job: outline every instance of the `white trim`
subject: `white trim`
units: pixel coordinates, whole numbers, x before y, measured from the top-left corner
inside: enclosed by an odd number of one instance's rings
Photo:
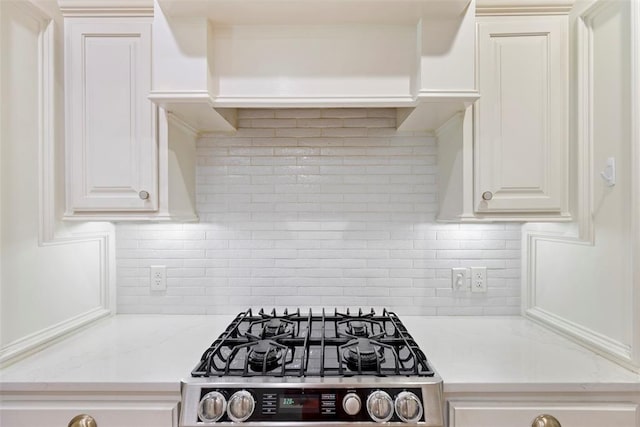
[[[570,321],[538,307],[533,307],[526,312],[528,318],[549,327],[562,335],[615,362],[635,372],[640,372],[640,368],[633,363],[631,356],[632,350],[631,346],[626,345],[578,324]]]
[[[419,90],[416,99],[418,101],[427,101],[432,100],[440,102],[450,101],[459,102],[473,102],[480,98],[480,93],[477,91],[447,91],[425,90]]]
[[[201,91],[151,91],[148,97],[148,99],[155,103],[160,105],[164,103],[183,103],[211,101],[211,97],[207,91]]]
[[[58,4],[61,12],[64,17],[142,17],[140,16],[150,17],[154,16],[154,0],[58,0]]]
[[[53,88],[55,84],[54,43],[54,21],[50,20],[44,24],[45,29],[41,31],[39,42],[39,58],[38,77],[40,82],[38,90],[38,95],[40,107],[38,112],[39,128],[38,172],[39,176],[39,213],[40,223],[38,237],[40,246],[45,242],[54,241],[55,227],[55,169],[55,154],[54,150],[55,138],[55,102],[53,94]]]
[[[484,7],[476,8],[476,16],[531,16],[554,15],[567,15],[571,10],[572,6],[544,7],[526,7],[514,6],[512,7]]]
[[[538,216],[531,213],[520,214],[516,211],[512,213],[505,212],[503,213],[489,214],[483,215],[479,213],[462,215],[454,219],[442,219],[438,218],[437,222],[470,223],[481,223],[504,222],[514,223],[539,222],[551,222],[556,223],[560,222],[565,223],[571,222],[573,219],[571,215],[567,213],[554,213],[546,214],[542,213]]]
[[[583,241],[593,244],[595,232],[592,215],[592,193],[593,189],[591,184],[593,149],[593,103],[592,99],[593,87],[593,61],[591,49],[592,38],[590,29],[582,17],[576,20],[577,32],[576,46],[577,54],[576,62],[577,84],[576,93],[574,97],[575,121],[572,131],[576,133],[576,139],[578,143],[576,155],[577,159],[577,180],[576,184],[577,198],[575,209],[579,225],[579,236]],[[584,17],[586,13],[591,13],[591,9],[582,15]]]
[[[630,73],[631,77],[630,92],[631,104],[630,108],[631,126],[631,181],[636,187],[632,186],[631,203],[632,220],[632,247],[630,256],[632,260],[632,326],[632,346],[631,357],[637,367],[640,367],[640,261],[640,213],[640,120],[637,119],[640,115],[640,2],[632,0],[630,17],[631,21],[631,49],[630,58],[631,68]]]
[[[152,91],[148,98],[155,103],[161,106],[168,104],[200,102],[209,102],[213,108],[279,108],[302,107],[333,107],[337,106],[364,107],[374,108],[379,107],[396,107],[401,108],[414,107],[423,102],[473,102],[481,97],[478,91],[442,91],[420,90],[416,96],[400,94],[396,95],[364,96],[342,96],[320,97],[307,96],[293,97],[212,96],[206,91]]]
[[[152,91],[149,96],[150,100],[159,105],[171,103],[209,102],[213,107],[249,108],[262,107],[266,108],[273,107],[295,107],[343,105],[379,106],[373,104],[385,104],[385,106],[415,106],[416,101],[413,96],[405,95],[371,96],[348,96],[314,97],[307,96],[293,97],[270,97],[240,96],[212,96],[206,91]],[[387,105],[393,103],[395,105]]]
[[[476,7],[476,16],[501,15],[513,16],[516,15],[565,15],[570,12],[574,4],[574,0],[522,0],[517,2],[513,0],[477,0]]]
[[[102,18],[107,17],[111,18],[124,17],[153,17],[154,15],[153,8],[150,9],[144,8],[69,8],[60,8],[61,12],[65,18],[74,17],[93,17]]]
[[[4,367],[36,352],[59,341],[70,334],[100,319],[111,315],[111,311],[103,308],[98,307],[76,316],[65,320],[57,324],[41,330],[13,342],[0,349],[0,367]]]
[[[364,108],[389,107],[411,107],[417,105],[416,101],[412,96],[406,95],[389,95],[387,96],[356,96],[314,97],[307,96],[295,97],[252,97],[230,96],[220,96],[212,97],[212,103],[214,107],[221,108],[290,108],[301,107],[305,108],[314,107],[324,107],[328,108],[335,107],[360,107]]]
[[[66,215],[62,218],[66,221],[74,222],[95,221],[118,222],[147,222],[151,221],[158,222],[165,222],[169,221],[178,222],[195,222],[199,221],[199,217],[196,215],[181,215],[169,214],[171,213],[153,215],[142,213],[138,215],[134,213],[129,213],[115,212],[111,214],[104,212],[97,212],[93,214],[89,212],[83,212],[80,214]]]

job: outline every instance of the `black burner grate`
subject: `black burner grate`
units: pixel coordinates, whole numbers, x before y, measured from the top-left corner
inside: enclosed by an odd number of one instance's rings
[[[286,310],[279,316],[274,309],[269,315],[262,310],[255,314],[250,309],[239,314],[220,336],[203,354],[200,362],[192,372],[193,377],[226,376],[283,376],[310,377],[369,375],[382,376],[434,376],[425,356],[395,313],[385,310],[379,316],[372,310],[366,314],[359,310],[357,314],[335,312],[327,315],[324,310],[319,314],[301,314],[299,309],[292,314]]]

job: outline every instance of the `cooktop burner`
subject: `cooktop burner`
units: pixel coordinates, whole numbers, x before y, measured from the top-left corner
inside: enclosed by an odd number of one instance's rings
[[[220,337],[204,352],[200,362],[192,372],[192,377],[229,376],[271,376],[282,377],[287,376],[308,377],[369,375],[384,376],[434,376],[424,354],[402,324],[395,313],[385,310],[379,316],[373,309],[367,313],[340,312],[313,314],[301,314],[299,309],[293,313],[286,311],[278,315],[275,310],[268,314],[261,310],[255,314],[250,310],[239,314]]]
[[[358,338],[341,347],[345,348],[343,355],[349,369],[356,371],[375,371],[382,362],[384,362],[384,353],[381,345],[367,338]]]
[[[260,372],[270,371],[280,365],[283,353],[287,351],[287,348],[271,340],[261,340],[256,342],[249,352],[248,357],[248,362],[253,371]]]
[[[366,324],[364,322],[360,321],[348,321],[348,329],[351,334],[355,336],[357,336],[368,337],[369,335]]]
[[[354,338],[362,337],[369,338],[378,338],[384,336],[386,333],[383,323],[369,318],[365,318],[362,316],[358,316],[356,320],[348,319],[342,320],[337,322],[337,331],[338,335],[344,337],[344,336]]]
[[[260,333],[260,337],[264,339],[274,337],[279,337],[283,335],[292,335],[294,323],[285,319],[274,318],[266,319],[254,322],[249,326],[251,330],[253,326],[258,325],[262,326],[262,329]]]

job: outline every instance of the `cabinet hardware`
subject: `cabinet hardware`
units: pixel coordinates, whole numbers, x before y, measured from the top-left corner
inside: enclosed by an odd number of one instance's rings
[[[561,427],[560,423],[554,416],[546,414],[542,414],[535,418],[532,423],[531,427]]]
[[[482,199],[486,201],[488,201],[492,199],[493,197],[493,193],[489,191],[484,191],[486,192],[482,193]]]
[[[139,192],[139,195],[140,199],[146,200],[149,199],[150,193],[144,190],[143,190]]]
[[[81,414],[76,416],[69,422],[68,427],[98,427],[97,423],[94,418],[89,415],[85,414]]]

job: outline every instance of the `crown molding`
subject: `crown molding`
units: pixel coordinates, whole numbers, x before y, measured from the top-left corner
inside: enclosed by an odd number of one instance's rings
[[[68,17],[76,17],[80,16],[85,17],[152,17],[154,13],[154,4],[153,0],[58,0],[58,5],[63,16]]]
[[[477,0],[476,5],[476,16],[491,15],[565,15],[570,12],[574,4],[574,0]]]

